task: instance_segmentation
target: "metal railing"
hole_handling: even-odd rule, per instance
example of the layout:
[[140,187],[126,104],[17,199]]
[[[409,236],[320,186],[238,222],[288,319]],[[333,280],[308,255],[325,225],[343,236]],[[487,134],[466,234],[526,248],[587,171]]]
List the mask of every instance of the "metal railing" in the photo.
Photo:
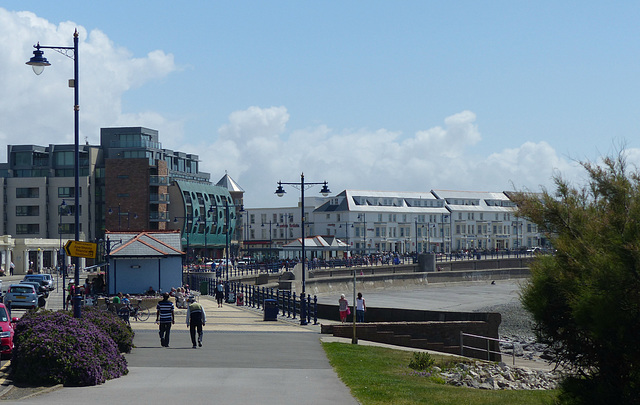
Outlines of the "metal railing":
[[[460,355],[464,357],[464,349],[467,349],[475,351],[486,352],[487,354],[487,360],[491,360],[491,354],[503,355],[501,351],[492,351],[490,347],[490,342],[494,341],[500,343],[510,343],[504,340],[472,334],[468,334],[460,331]],[[481,339],[486,341],[486,348],[481,348],[470,346],[464,345],[464,337],[471,337],[477,339]],[[515,365],[515,343],[512,348],[512,357],[513,365]]]
[[[273,287],[263,287],[247,284],[237,281],[228,281],[225,287],[225,299],[229,297],[232,293],[235,298],[234,302],[238,305],[264,310],[264,300],[269,299],[276,300],[279,315],[293,320],[300,317],[300,308],[303,300],[306,307],[306,319],[307,323],[313,322],[314,326],[318,324],[318,301],[317,296],[308,294],[304,297],[288,290],[283,290]],[[190,281],[193,289],[197,289],[202,286],[203,281],[207,284],[207,291],[208,295],[215,295],[216,280],[205,276],[190,275]]]

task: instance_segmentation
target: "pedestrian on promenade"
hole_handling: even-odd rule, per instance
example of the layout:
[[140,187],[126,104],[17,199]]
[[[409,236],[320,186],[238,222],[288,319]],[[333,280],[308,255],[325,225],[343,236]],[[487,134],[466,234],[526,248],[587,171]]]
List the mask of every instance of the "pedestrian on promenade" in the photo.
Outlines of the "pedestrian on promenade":
[[224,286],[222,282],[223,281],[219,281],[216,286],[215,291],[215,295],[217,303],[219,308],[223,306],[224,292]]
[[206,314],[203,308],[194,298],[189,298],[190,303],[187,312],[186,321],[187,327],[190,328],[190,334],[193,348],[196,348],[196,330],[198,335],[198,341],[197,339],[198,346],[202,347],[203,333],[203,327],[206,322]]
[[174,305],[169,299],[170,295],[166,291],[163,295],[163,300],[159,301],[157,305],[156,323],[159,323],[159,334],[162,347],[169,347],[169,342],[171,326],[175,323],[174,314]]
[[361,292],[358,292],[356,302],[356,322],[364,322],[364,317],[366,310],[366,305]]
[[344,294],[341,294],[341,296],[338,302],[339,302],[339,311],[340,319],[342,323],[346,322],[347,316],[348,315],[350,311],[349,309],[348,302],[346,299]]

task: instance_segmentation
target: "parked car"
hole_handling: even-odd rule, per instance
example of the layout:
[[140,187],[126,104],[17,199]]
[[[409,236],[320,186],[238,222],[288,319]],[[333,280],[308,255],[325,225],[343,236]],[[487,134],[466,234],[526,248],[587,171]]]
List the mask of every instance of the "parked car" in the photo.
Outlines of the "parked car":
[[14,346],[13,343],[14,331],[13,324],[18,318],[9,319],[8,311],[4,305],[0,303],[0,329],[1,327],[0,336],[0,353],[3,357],[7,357],[11,355]]
[[11,308],[17,308],[36,309],[38,305],[38,296],[34,286],[30,284],[11,284],[3,298],[3,302],[6,306],[10,301],[11,305]]
[[23,281],[31,281],[35,280],[39,281],[42,280],[44,285],[46,285],[47,289],[51,291],[55,289],[55,286],[53,280],[53,276],[50,274],[27,274],[23,279]]
[[49,295],[49,291],[46,285],[41,283],[41,281],[35,280],[24,280],[19,283],[22,284],[29,284],[34,286],[39,297],[41,296],[45,298],[46,299]]

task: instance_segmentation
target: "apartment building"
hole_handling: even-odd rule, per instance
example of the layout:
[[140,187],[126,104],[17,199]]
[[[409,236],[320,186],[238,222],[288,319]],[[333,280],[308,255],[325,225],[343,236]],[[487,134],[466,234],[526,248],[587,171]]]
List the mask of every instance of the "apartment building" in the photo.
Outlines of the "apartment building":
[[[11,259],[24,264],[25,269],[29,266],[53,267],[57,265],[56,253],[62,242],[75,237],[75,210],[79,212],[80,239],[84,241],[101,241],[106,231],[155,231],[182,229],[185,251],[188,244],[194,258],[199,254],[209,257],[220,255],[223,247],[221,232],[229,232],[235,244],[235,209],[241,207],[243,190],[236,185],[232,191],[224,187],[234,181],[225,175],[221,180],[222,185],[214,186],[210,181],[210,173],[200,172],[198,155],[163,149],[159,139],[158,131],[142,127],[101,128],[99,145],[79,145],[79,189],[75,190],[74,145],[8,145],[7,163],[0,163],[0,182],[2,195],[0,233],[15,239],[31,241],[20,256],[11,253],[13,241],[2,248],[2,265],[6,267]],[[217,205],[220,212],[225,201],[234,208],[228,226],[201,226],[211,206]],[[211,199],[212,204],[197,206],[192,201],[205,200]],[[79,195],[80,205],[75,207],[75,192]],[[43,240],[57,240],[61,242],[54,248],[54,243]],[[210,238],[205,244],[205,232],[209,232]],[[221,213],[216,212],[216,222]]]
[[[400,253],[429,252],[447,253],[472,250],[514,249],[541,245],[541,238],[535,225],[515,215],[516,207],[506,193],[433,190],[426,192],[391,192],[360,190],[345,190],[334,196],[305,198],[305,236],[330,236],[338,238],[347,244],[351,254],[366,254],[391,251]],[[246,209],[245,216],[245,245],[247,254],[276,256],[282,247],[301,236],[300,225],[301,207],[292,207]]]

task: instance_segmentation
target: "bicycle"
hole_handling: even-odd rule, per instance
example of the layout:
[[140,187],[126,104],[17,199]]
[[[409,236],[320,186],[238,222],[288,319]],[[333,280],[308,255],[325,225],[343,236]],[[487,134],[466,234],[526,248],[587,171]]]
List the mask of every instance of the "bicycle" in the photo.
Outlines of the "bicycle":
[[150,315],[150,312],[148,308],[142,308],[141,305],[141,301],[139,298],[137,304],[138,305],[134,306],[129,305],[129,316],[133,318],[134,320],[138,321],[143,322],[149,319]]

